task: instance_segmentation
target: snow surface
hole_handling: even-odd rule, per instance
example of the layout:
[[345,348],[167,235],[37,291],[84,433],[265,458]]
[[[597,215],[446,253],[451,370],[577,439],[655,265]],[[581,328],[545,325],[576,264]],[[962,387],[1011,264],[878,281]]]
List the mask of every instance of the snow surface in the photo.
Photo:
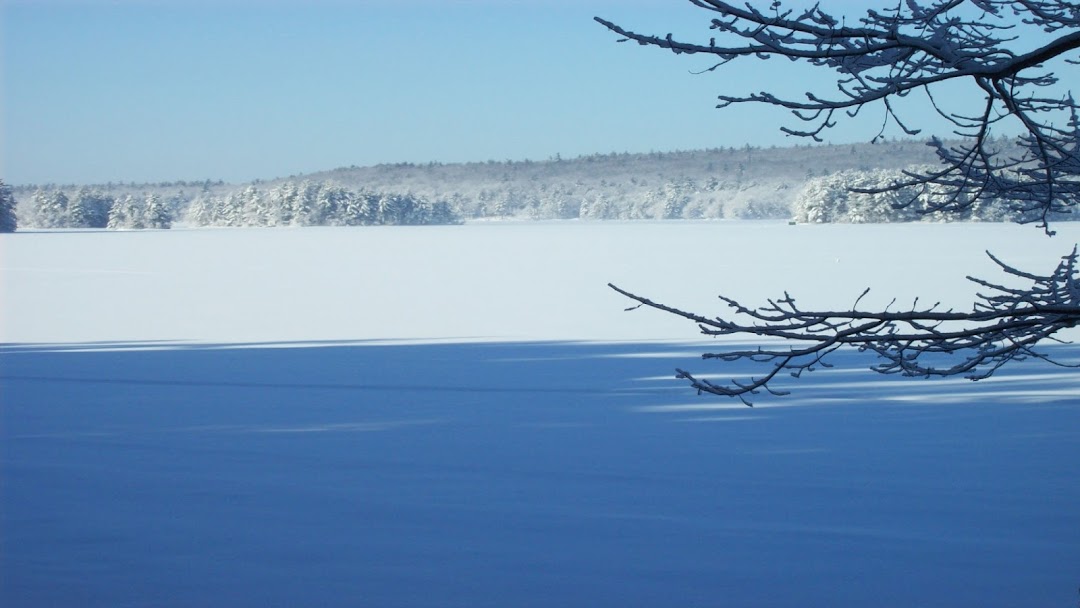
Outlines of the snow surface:
[[[1030,227],[972,224],[793,226],[775,222],[567,223],[394,228],[15,233],[0,240],[0,605],[351,606],[864,606],[1069,606],[1080,581],[1080,373],[1035,361],[1014,365],[988,381],[921,381],[871,375],[865,355],[844,353],[835,368],[786,382],[792,396],[759,399],[754,410],[714,397],[697,397],[671,375],[675,366],[732,375],[749,372],[696,359],[715,342],[698,340],[693,326],[652,310],[622,311],[629,303],[605,287],[606,282],[706,314],[720,292],[754,302],[787,288],[806,305],[843,307],[870,285],[869,305],[924,295],[966,309],[975,290],[963,275],[998,276],[984,249],[1025,270],[1045,271],[1080,238],[1080,226],[1063,224],[1053,240]],[[1048,347],[1062,361],[1080,361],[1080,348]]]

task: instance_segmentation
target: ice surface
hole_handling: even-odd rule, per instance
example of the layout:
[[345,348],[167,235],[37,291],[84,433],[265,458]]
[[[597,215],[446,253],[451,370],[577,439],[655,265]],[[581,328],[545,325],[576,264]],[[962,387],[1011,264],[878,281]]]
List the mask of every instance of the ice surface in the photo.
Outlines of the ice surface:
[[789,290],[806,305],[850,305],[866,286],[874,289],[864,303],[883,305],[895,296],[901,304],[919,295],[969,308],[976,288],[963,278],[968,274],[993,278],[1002,276],[982,251],[989,248],[1004,261],[1024,270],[1049,272],[1080,237],[1080,226],[1060,224],[1060,237],[1046,238],[1035,228],[1001,224],[941,224],[788,226],[780,222],[610,223],[488,223],[463,226],[101,232],[17,233],[0,239],[1,343],[177,340],[218,343],[371,339],[625,340],[694,338],[694,327],[654,310],[621,314],[629,302],[605,286],[609,282],[671,304],[708,313],[718,292],[752,302]]
[[[676,367],[732,374],[747,372],[697,361],[694,327],[651,311],[622,312],[627,303],[603,286],[608,282],[704,313],[718,291],[752,301],[787,288],[808,304],[843,305],[870,285],[879,301],[920,294],[964,306],[974,291],[964,274],[994,275],[983,248],[1020,268],[1043,271],[1070,249],[1080,232],[1068,224],[1051,240],[1031,228],[997,225],[817,226],[721,222],[717,223],[466,225],[461,227],[178,231],[147,233],[18,233],[0,237],[0,605],[684,606],[1073,605],[1080,571],[1080,374],[1034,361],[1015,366],[986,382],[905,380],[866,373],[869,361],[855,352],[839,356],[838,367],[790,381],[792,396],[761,400],[753,411],[730,401],[695,396],[667,374]],[[1080,350],[1066,345],[1051,350],[1066,362],[1080,360]]]

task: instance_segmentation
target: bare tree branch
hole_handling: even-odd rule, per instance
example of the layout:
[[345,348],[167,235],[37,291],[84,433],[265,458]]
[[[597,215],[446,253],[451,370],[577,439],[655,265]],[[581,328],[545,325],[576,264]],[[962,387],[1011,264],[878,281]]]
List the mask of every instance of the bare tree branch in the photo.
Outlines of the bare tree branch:
[[1020,290],[969,276],[970,280],[988,290],[968,313],[940,310],[938,305],[901,311],[861,311],[855,306],[843,311],[805,311],[788,294],[759,308],[749,308],[735,300],[720,295],[720,299],[735,311],[733,316],[710,318],[662,304],[609,284],[612,289],[644,306],[680,316],[696,323],[703,334],[711,336],[748,335],[783,339],[797,346],[702,354],[702,358],[729,361],[747,360],[772,364],[765,375],[745,381],[732,380],[727,386],[695,377],[684,370],[677,370],[677,377],[687,379],[700,392],[736,397],[750,406],[749,397],[762,389],[770,390],[768,384],[783,370],[795,376],[825,365],[824,357],[840,347],[849,346],[877,354],[882,360],[871,369],[883,373],[917,377],[961,375],[972,380],[985,379],[1007,362],[1030,357],[1047,358],[1031,349],[1038,343],[1052,337],[1058,331],[1080,325],[1080,279],[1077,274],[1077,251],[1075,247],[1048,276],[1040,276],[1017,270],[989,255],[1009,275],[1030,281],[1032,285]]
[[[891,10],[868,10],[855,28],[815,7],[800,13],[773,1],[766,10],[715,0],[688,0],[692,4],[715,14],[709,28],[717,33],[705,44],[675,40],[671,34],[661,36],[641,34],[599,17],[595,20],[628,40],[682,54],[706,54],[719,59],[708,71],[746,57],[780,56],[836,73],[836,95],[827,99],[809,91],[802,99],[781,97],[766,91],[741,95],[720,94],[718,108],[745,103],[762,103],[790,110],[807,128],[780,127],[786,134],[820,140],[824,132],[835,125],[838,110],[854,114],[871,105],[881,104],[887,118],[911,136],[920,132],[905,125],[890,100],[919,90],[932,97],[935,88],[952,81],[969,81],[986,96],[986,107],[978,117],[968,117],[938,108],[938,113],[954,125],[963,142],[951,144],[936,138],[930,141],[942,162],[941,170],[910,175],[904,186],[925,185],[951,191],[950,202],[936,211],[959,211],[984,198],[1009,202],[1018,221],[1035,223],[1049,232],[1048,222],[1057,214],[1069,214],[1080,190],[1077,141],[1078,106],[1071,96],[1034,96],[1033,90],[1054,87],[1060,80],[1045,64],[1059,58],[1075,58],[1080,47],[1080,10],[1075,2],[1060,0],[940,0],[923,3],[906,0]],[[1022,17],[1021,25],[1057,35],[1053,39],[1020,54],[1012,49],[1019,41],[1011,17]],[[1023,134],[1015,146],[994,146],[990,128],[1006,116],[1019,122]],[[732,43],[717,44],[718,38]]]
[[[909,134],[919,133],[903,121],[892,101],[916,91],[924,93],[937,113],[952,125],[958,140],[929,139],[941,163],[938,167],[908,171],[887,186],[852,189],[865,194],[911,192],[894,206],[915,208],[918,213],[967,213],[982,201],[1005,201],[1018,223],[1035,223],[1051,236],[1050,221],[1073,212],[1080,197],[1080,107],[1070,94],[1055,90],[1061,81],[1049,65],[1058,60],[1066,67],[1080,63],[1080,3],[1061,0],[902,0],[892,9],[868,10],[853,26],[815,6],[800,12],[769,1],[767,9],[715,0],[687,0],[712,14],[708,44],[639,33],[598,17],[596,21],[628,40],[682,54],[709,55],[717,60],[705,73],[746,58],[784,57],[836,75],[832,98],[807,91],[803,98],[787,98],[765,91],[743,95],[720,94],[718,108],[745,103],[760,103],[789,110],[806,128],[780,127],[785,134],[818,140],[844,116],[854,116],[866,107],[880,104],[887,119]],[[826,356],[844,346],[878,355],[875,372],[908,376],[962,376],[975,380],[988,377],[1007,362],[1028,358],[1047,358],[1033,347],[1080,323],[1080,283],[1075,246],[1048,276],[1020,271],[990,256],[1008,276],[1031,283],[1021,289],[968,277],[986,291],[967,313],[914,304],[905,311],[862,311],[856,302],[849,310],[805,311],[789,294],[754,309],[724,295],[719,298],[735,311],[731,317],[708,317],[668,306],[611,285],[612,289],[645,306],[686,318],[708,336],[748,335],[785,340],[789,346],[707,353],[702,358],[762,363],[766,370],[758,377],[719,383],[676,370],[700,392],[735,397],[749,405],[749,397],[763,390],[782,395],[770,386],[782,371],[795,375],[827,365]],[[948,82],[967,83],[984,98],[980,106],[964,113],[942,107],[934,91]],[[1009,143],[993,136],[993,129],[1007,119],[1019,126],[1021,135]],[[1037,38],[1035,48],[1019,49],[1021,39]]]

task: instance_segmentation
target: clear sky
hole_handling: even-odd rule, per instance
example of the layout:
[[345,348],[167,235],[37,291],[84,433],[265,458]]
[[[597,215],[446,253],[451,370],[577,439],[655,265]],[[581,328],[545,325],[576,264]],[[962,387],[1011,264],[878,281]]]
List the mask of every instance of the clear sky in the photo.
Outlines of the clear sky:
[[[596,14],[639,31],[662,34],[672,31],[707,40],[709,14],[682,0],[43,0],[1,0],[2,138],[0,177],[12,184],[272,178],[345,166],[397,162],[516,160],[626,151],[641,152],[726,146],[792,144],[777,128],[791,122],[786,113],[752,108],[714,110],[718,92],[750,92],[781,84],[806,88],[813,71],[786,72],[785,61],[753,62],[702,75],[691,74],[711,64],[706,58],[683,56],[614,41],[618,38],[591,19]],[[871,139],[876,123],[834,133],[837,142]],[[851,0],[834,0],[830,5],[859,15],[870,4]]]

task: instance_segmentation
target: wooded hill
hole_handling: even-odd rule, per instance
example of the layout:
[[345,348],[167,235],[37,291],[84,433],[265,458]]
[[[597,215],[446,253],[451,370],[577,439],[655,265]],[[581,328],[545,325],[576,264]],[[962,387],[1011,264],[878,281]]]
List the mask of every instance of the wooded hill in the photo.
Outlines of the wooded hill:
[[[40,214],[31,201],[47,199],[42,193],[63,192],[73,201],[81,191],[118,200],[129,195],[145,198],[152,194],[167,202],[177,225],[214,225],[205,210],[215,206],[227,212],[232,201],[278,200],[282,190],[339,188],[362,195],[403,196],[430,205],[445,203],[459,219],[567,219],[792,218],[794,201],[809,180],[846,171],[895,170],[914,165],[936,162],[931,150],[923,141],[903,140],[873,144],[813,145],[765,148],[750,146],[672,152],[599,154],[569,159],[557,157],[542,161],[492,161],[476,163],[404,163],[346,167],[321,172],[236,184],[217,181],[76,185],[21,185],[11,189],[19,202],[20,225],[32,227]],[[290,222],[260,221],[258,225],[282,225]],[[220,225],[246,225],[216,222]],[[229,217],[245,216],[225,213]]]

